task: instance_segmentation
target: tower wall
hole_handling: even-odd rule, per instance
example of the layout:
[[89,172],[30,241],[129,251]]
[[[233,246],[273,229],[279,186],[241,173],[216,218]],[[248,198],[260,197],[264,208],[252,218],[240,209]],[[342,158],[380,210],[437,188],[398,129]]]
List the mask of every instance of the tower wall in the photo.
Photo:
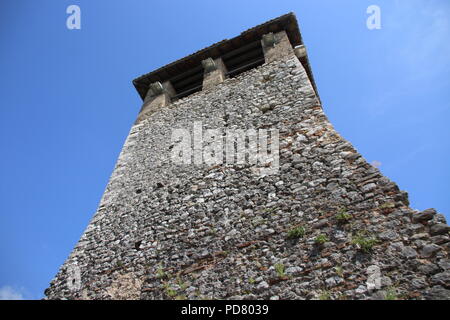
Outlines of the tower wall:
[[[333,127],[325,115],[307,72],[293,51],[283,47],[283,54],[270,52],[272,58],[262,65],[176,101],[165,103],[139,119],[131,129],[97,211],[77,245],[46,291],[48,299],[315,299],[320,298],[343,299],[384,299],[390,297],[412,299],[449,299],[449,229],[443,216],[432,209],[418,212],[408,208],[408,195],[367,162]],[[202,129],[219,129],[225,134],[228,129],[249,129],[276,128],[279,132],[279,168],[276,173],[265,175],[253,164],[174,164],[171,158],[176,142],[171,139],[175,128],[193,130],[195,124],[201,124]]]

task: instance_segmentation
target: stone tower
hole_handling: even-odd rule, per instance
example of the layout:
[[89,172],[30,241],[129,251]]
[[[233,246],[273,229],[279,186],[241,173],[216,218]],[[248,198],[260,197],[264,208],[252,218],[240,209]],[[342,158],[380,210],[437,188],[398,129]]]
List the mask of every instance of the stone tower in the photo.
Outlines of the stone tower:
[[323,111],[295,16],[291,13],[252,28],[229,40],[222,41],[134,80],[134,84],[144,103],[130,131],[98,209],[78,243],[45,292],[48,299],[426,299],[450,299],[449,228],[443,216],[432,209],[419,212],[409,208],[407,194],[368,163],[352,146],[335,131]]

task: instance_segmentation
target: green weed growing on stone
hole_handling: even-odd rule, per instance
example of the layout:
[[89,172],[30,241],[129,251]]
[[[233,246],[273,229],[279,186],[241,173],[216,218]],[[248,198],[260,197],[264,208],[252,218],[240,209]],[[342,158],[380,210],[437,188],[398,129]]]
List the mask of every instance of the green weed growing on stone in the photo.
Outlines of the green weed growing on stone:
[[344,272],[342,266],[336,266],[335,269],[336,273],[339,277],[343,277]]
[[325,243],[329,240],[327,236],[323,234],[318,235],[315,239],[314,238],[315,243],[320,245]]
[[342,208],[335,217],[338,222],[344,223],[348,221],[352,218],[352,215],[348,213],[347,213],[345,208]]
[[187,289],[188,285],[179,277],[177,277],[177,283],[181,290],[183,291]]
[[288,231],[287,238],[290,239],[295,239],[303,237],[305,234],[305,228],[301,226],[298,226]]
[[168,288],[166,291],[167,295],[171,297],[173,297],[177,296],[177,291],[171,288]]
[[361,250],[366,253],[370,253],[375,245],[379,242],[378,241],[375,237],[366,235],[366,233],[364,232],[360,232],[353,238],[351,243],[355,245]]
[[389,287],[386,292],[385,296],[385,300],[397,300],[398,298],[395,287]]
[[329,300],[331,299],[331,295],[329,291],[324,290],[319,294],[318,299],[321,300]]
[[163,286],[166,292],[166,293],[169,297],[173,297],[177,296],[177,291],[170,287],[170,284],[168,282],[164,282],[162,286]]
[[278,277],[282,278],[286,276],[285,270],[285,266],[281,263],[278,263],[274,265],[275,269],[275,270],[278,276]]
[[272,207],[268,208],[264,208],[262,211],[265,213],[270,213],[275,211],[278,209],[275,207]]
[[387,202],[383,204],[378,208],[382,209],[386,209],[395,208],[395,203],[393,202]]
[[156,277],[160,279],[165,278],[166,276],[166,272],[165,274],[164,270],[160,264],[156,272]]
[[124,263],[120,260],[119,259],[116,263],[116,267],[118,268],[122,268],[124,265]]

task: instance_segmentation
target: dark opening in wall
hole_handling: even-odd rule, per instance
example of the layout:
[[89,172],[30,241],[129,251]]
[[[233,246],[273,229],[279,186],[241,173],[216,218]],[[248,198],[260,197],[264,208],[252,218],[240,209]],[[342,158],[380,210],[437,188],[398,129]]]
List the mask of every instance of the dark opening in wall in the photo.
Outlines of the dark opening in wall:
[[[246,71],[261,65],[265,63],[263,48],[262,50],[261,40],[257,40],[241,46],[224,54],[219,56],[222,60],[227,70],[226,77],[234,77]],[[171,101],[175,101],[181,98],[185,97],[202,90],[204,75],[204,69],[202,64],[197,64],[192,68],[168,79],[175,91],[175,95],[171,97]],[[217,56],[212,56],[213,60],[217,58]]]
[[137,241],[135,244],[135,249],[138,250],[139,250],[141,245],[142,241]]
[[[235,77],[241,73],[261,65],[265,62],[263,49],[260,40],[258,40],[242,46],[223,55],[221,57],[227,69],[227,77]],[[176,92],[176,95],[170,100],[174,101],[202,90],[202,87],[204,75],[204,70],[202,65],[199,65],[193,68],[170,79],[172,85]]]
[[265,62],[263,49],[262,48],[261,41],[257,40],[232,51],[222,56],[223,61],[228,71],[227,74],[228,77],[234,77],[246,71],[261,65]]
[[182,98],[191,94],[198,91],[202,91],[203,75],[203,69],[202,65],[198,65],[198,66],[194,68],[172,78],[170,80],[171,83],[176,92],[176,96],[172,97],[172,101]]

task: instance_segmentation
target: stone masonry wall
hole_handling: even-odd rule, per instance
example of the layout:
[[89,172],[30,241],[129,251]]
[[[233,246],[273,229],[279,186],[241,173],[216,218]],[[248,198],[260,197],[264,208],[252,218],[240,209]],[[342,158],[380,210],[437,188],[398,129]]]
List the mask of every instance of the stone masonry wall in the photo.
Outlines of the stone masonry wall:
[[[408,207],[408,197],[395,184],[366,162],[352,146],[336,132],[325,116],[303,67],[293,54],[241,74],[222,83],[172,103],[134,125],[131,130],[97,211],[79,242],[45,292],[48,299],[358,299],[450,299],[449,228],[443,216],[433,209],[417,212]],[[263,176],[255,174],[251,165],[174,165],[171,161],[171,133],[174,128],[192,128],[194,121],[201,121],[204,128],[278,128],[280,136],[280,169],[278,174]]]

